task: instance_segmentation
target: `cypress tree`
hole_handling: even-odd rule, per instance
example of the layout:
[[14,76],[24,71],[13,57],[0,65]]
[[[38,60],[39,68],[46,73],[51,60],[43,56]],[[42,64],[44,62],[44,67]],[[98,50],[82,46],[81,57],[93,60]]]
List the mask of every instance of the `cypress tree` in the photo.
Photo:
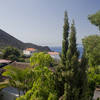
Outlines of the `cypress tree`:
[[66,82],[65,84],[64,99],[62,100],[88,100],[88,96],[87,94],[88,88],[87,75],[86,70],[87,72],[87,60],[83,54],[83,56],[80,63],[78,60],[79,56],[79,54],[77,49],[76,38],[76,32],[74,24],[74,20],[71,26],[71,31],[69,41],[69,46],[68,51],[66,57],[66,72],[65,76],[66,74],[65,78]]
[[61,60],[61,64],[57,66],[56,72],[55,75],[56,84],[56,88],[58,91],[58,96],[60,97],[64,94],[64,90],[65,78],[65,74],[64,76],[65,72],[66,60],[66,55],[68,48],[68,42],[69,28],[68,16],[66,11],[65,10],[64,20],[63,33],[62,47]]
[[67,12],[65,11],[64,23],[63,30],[63,34],[62,47],[62,51],[61,60],[63,65],[65,65],[66,61],[66,55],[68,48],[68,41],[69,29],[69,25]]
[[79,75],[78,80],[77,88],[79,88],[79,91],[78,100],[89,100],[88,95],[88,91],[87,93],[88,89],[88,84],[87,73],[88,63],[86,58],[84,54],[83,55],[81,59],[80,66],[79,64],[80,71],[79,69],[79,73],[78,77]]
[[[66,66],[65,79],[65,83],[66,81],[65,85],[64,98],[64,100],[77,100],[78,90],[76,89],[77,87],[76,88],[77,82],[76,78],[77,80],[78,65],[79,65],[78,60],[78,54],[76,40],[76,32],[74,24],[74,20],[71,26],[71,31],[69,41],[69,46],[66,56]],[[67,87],[66,85],[67,83]],[[68,98],[65,98],[66,97]]]
[[76,40],[76,31],[74,21],[74,19],[71,26],[71,29],[69,41],[69,46],[67,54],[67,60],[68,58],[71,62],[71,60],[74,55],[78,58],[78,54]]

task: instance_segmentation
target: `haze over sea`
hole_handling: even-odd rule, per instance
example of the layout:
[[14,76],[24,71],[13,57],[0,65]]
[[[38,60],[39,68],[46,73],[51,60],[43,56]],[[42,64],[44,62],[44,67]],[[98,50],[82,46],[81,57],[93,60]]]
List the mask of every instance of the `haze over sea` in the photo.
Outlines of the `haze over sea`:
[[[80,53],[79,59],[80,57],[81,59],[83,52],[83,45],[82,44],[78,44],[77,47],[77,48]],[[50,47],[51,50],[57,52],[61,52],[62,48],[61,46],[56,46],[54,47]]]

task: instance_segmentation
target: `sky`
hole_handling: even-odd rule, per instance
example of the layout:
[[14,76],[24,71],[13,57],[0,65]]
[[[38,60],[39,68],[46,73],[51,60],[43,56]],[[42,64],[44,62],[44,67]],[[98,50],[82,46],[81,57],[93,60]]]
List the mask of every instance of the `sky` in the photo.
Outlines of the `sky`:
[[61,46],[62,42],[62,38],[64,21],[64,14],[65,10],[66,10],[68,14],[70,26],[73,19],[75,20],[75,25],[77,33],[77,43],[80,44],[82,43],[81,39],[89,35],[98,34],[100,34],[98,28],[91,24],[88,19],[88,15],[96,13],[99,9],[100,11],[100,0],[0,0],[0,29],[1,29],[7,32],[11,35],[24,42],[28,42],[33,43],[38,45],[47,46]]

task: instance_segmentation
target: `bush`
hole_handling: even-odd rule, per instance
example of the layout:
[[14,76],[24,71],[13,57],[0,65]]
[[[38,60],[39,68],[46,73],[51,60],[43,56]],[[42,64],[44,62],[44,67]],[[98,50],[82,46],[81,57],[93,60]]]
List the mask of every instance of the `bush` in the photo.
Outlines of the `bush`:
[[3,59],[7,59],[13,61],[17,61],[22,62],[26,61],[21,57],[21,52],[16,48],[10,47],[8,47],[4,49],[3,52],[2,57]]

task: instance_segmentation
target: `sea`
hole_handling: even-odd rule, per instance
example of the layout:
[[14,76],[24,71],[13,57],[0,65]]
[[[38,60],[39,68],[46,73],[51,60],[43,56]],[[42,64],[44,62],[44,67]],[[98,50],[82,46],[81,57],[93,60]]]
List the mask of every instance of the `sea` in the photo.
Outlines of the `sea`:
[[[61,54],[62,48],[61,46],[53,46],[55,47],[50,47],[51,50],[56,52],[60,52]],[[78,44],[77,47],[77,48],[80,53],[79,59],[80,57],[81,59],[83,52],[83,45],[82,44]]]

